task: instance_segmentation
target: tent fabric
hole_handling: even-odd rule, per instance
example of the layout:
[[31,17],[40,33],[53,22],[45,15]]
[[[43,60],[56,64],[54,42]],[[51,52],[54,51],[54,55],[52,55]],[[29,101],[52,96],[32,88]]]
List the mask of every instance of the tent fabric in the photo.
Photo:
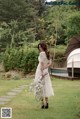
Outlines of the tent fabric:
[[74,50],[78,48],[80,48],[80,36],[75,36],[70,39],[70,40],[67,48],[65,54],[64,55],[66,59],[70,53]]

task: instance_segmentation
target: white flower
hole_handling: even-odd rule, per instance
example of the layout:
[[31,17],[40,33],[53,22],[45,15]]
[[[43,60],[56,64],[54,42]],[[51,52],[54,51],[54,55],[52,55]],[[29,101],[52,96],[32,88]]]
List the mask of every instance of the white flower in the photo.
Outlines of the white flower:
[[43,95],[43,87],[45,83],[43,78],[45,76],[49,73],[45,73],[43,77],[42,78],[42,76],[36,81],[38,82],[35,82],[31,83],[30,87],[29,87],[31,92],[34,91],[35,93],[35,97],[37,100],[41,100]]
[[42,80],[37,81],[39,82],[31,83],[30,87],[29,87],[31,92],[34,91],[35,93],[35,97],[37,100],[41,100],[43,93],[43,84]]

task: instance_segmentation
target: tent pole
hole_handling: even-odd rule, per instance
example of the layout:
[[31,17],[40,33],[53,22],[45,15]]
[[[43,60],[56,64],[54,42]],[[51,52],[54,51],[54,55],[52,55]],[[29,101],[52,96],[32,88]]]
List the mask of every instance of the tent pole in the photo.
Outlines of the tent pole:
[[74,78],[74,61],[72,59],[72,78]]

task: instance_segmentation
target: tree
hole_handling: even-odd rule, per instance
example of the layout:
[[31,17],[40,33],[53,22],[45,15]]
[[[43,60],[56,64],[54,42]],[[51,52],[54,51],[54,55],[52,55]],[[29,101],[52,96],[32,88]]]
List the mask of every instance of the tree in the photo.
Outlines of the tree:
[[27,11],[27,5],[25,0],[20,1],[22,0],[13,0],[15,1],[11,0],[0,0],[0,19],[2,20],[9,21],[13,19],[16,19],[14,20],[19,19],[25,18],[27,14],[26,15]]
[[78,13],[77,11],[76,13],[71,15],[68,20],[67,24],[68,28],[67,32],[69,37],[71,37],[75,35],[80,35],[80,12]]
[[38,0],[39,6],[39,15],[40,17],[45,9],[45,0]]
[[[40,6],[42,5],[42,3],[40,4],[39,0],[0,0],[0,30],[1,28],[0,33],[0,41],[1,47],[7,47],[5,46],[8,44],[13,44],[17,45],[22,43],[25,42],[31,42],[35,41],[35,37],[37,30],[36,32],[36,28],[38,25],[37,20],[38,22]],[[5,23],[6,25],[6,26],[4,25]],[[17,30],[16,28],[17,25]],[[4,46],[3,45],[4,43]]]
[[35,19],[33,18],[37,15],[41,15],[44,9],[45,4],[45,0],[0,0],[0,19],[2,20],[9,21],[14,19],[17,20],[25,19],[28,20]]
[[80,8],[80,0],[76,0],[74,1],[78,4],[76,5],[79,11]]

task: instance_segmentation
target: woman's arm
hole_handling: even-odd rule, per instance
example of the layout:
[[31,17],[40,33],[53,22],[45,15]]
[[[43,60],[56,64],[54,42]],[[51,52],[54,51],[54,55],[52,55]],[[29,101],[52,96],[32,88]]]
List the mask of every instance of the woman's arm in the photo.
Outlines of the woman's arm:
[[52,65],[52,61],[51,58],[45,67],[43,64],[43,62],[41,62],[41,71],[42,71],[47,68],[48,68]]
[[43,75],[44,65],[42,61],[41,63],[41,73],[43,77]]

